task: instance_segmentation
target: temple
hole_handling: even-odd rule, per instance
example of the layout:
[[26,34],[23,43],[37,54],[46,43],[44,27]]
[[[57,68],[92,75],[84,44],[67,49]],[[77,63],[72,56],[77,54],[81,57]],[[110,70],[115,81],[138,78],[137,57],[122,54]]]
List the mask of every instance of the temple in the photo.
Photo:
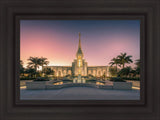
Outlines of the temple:
[[54,71],[56,76],[59,77],[63,77],[67,75],[71,75],[76,76],[80,75],[81,76],[85,76],[92,75],[96,77],[100,77],[104,75],[106,76],[110,76],[109,71],[109,66],[88,66],[88,63],[85,61],[84,56],[82,49],[81,42],[81,33],[79,33],[79,38],[78,49],[76,55],[76,57],[72,63],[72,66],[44,66],[43,69],[46,68],[50,68]]
[[75,59],[73,63],[72,61],[72,71],[73,75],[77,75],[76,76],[80,74],[82,76],[87,76],[88,75],[87,72],[87,61],[86,63],[84,57],[83,59],[84,55],[82,51],[81,44],[81,37],[80,39],[81,36],[79,32],[79,42],[78,49],[76,55],[76,59]]

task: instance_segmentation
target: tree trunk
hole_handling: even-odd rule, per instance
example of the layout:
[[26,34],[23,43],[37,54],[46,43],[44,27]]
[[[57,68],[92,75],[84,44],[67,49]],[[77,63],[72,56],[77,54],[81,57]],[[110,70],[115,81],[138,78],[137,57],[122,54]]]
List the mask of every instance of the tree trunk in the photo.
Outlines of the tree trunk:
[[116,65],[116,73],[117,71],[117,63]]
[[35,65],[35,77],[36,79],[37,69],[37,65]]
[[123,63],[123,67],[124,69],[124,65]]
[[43,65],[41,66],[42,68],[42,74],[43,72]]

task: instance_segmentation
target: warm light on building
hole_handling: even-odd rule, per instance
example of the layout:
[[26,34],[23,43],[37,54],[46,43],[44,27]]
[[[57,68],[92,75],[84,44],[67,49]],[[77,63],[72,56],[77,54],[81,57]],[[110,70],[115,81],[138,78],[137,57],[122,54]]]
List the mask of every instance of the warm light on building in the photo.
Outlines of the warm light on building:
[[99,77],[103,75],[104,72],[105,74],[105,76],[109,76],[109,67],[107,66],[88,66],[88,63],[85,61],[84,56],[81,45],[81,35],[79,32],[79,38],[78,49],[76,53],[76,57],[72,63],[72,66],[43,66],[45,67],[43,68],[48,67],[55,71],[57,77],[64,77],[65,75],[69,75],[73,74],[77,76],[79,75],[83,76],[87,76],[88,74],[92,75],[96,77]]

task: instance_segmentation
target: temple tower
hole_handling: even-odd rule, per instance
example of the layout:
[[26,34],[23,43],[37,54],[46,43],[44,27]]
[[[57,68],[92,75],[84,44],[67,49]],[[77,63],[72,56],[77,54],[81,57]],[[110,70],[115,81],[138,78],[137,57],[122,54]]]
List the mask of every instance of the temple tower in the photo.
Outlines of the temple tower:
[[82,75],[83,66],[82,62],[83,58],[83,53],[81,47],[81,37],[80,39],[81,35],[79,32],[79,41],[77,53],[76,55],[77,59],[77,64],[78,74]]
[[72,66],[73,74],[76,75],[86,76],[87,74],[87,62],[85,62],[84,58],[83,60],[84,55],[82,51],[81,44],[81,34],[79,31],[79,38],[78,49],[76,54],[76,58],[72,64]]

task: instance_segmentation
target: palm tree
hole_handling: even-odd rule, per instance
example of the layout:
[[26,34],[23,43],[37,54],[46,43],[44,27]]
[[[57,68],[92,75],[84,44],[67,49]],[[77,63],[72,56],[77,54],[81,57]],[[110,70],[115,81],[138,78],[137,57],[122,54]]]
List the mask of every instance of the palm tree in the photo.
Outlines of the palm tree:
[[44,65],[48,65],[49,63],[49,61],[47,61],[47,58],[42,57],[38,59],[40,59],[40,65],[42,66],[42,70],[43,72],[43,67]]
[[27,60],[30,61],[28,63],[28,67],[32,67],[36,70],[34,71],[37,72],[37,68],[41,65],[40,59],[37,57],[31,57]]
[[23,62],[24,61],[20,60],[20,68],[24,67],[23,66]]
[[126,77],[132,72],[132,68],[130,67],[126,67],[122,69],[117,73],[121,76],[126,76]]
[[136,66],[137,64],[137,67],[140,67],[140,59],[137,59],[135,63]]
[[53,74],[53,76],[55,72],[50,68],[45,68],[44,71],[45,74],[48,75]]
[[25,71],[25,73],[27,73],[29,78],[34,77],[32,76],[37,74],[36,73],[35,69],[31,67],[27,67]]
[[116,73],[117,71],[117,67],[119,63],[120,65],[120,60],[117,58],[113,58],[109,64],[112,65],[110,66],[116,65]]
[[117,76],[117,72],[115,67],[110,67],[109,70],[110,75],[113,76]]
[[135,70],[136,68],[136,73],[139,74],[140,74],[140,59],[137,59],[135,63],[136,67]]
[[24,77],[24,72],[25,70],[23,66],[23,62],[24,61],[20,60],[20,74],[23,74]]
[[136,70],[131,70],[130,73],[131,76],[134,77],[136,76],[137,72]]
[[123,68],[124,68],[125,64],[127,63],[128,64],[133,63],[132,59],[130,58],[133,57],[129,55],[128,57],[127,54],[128,53],[120,53],[122,54],[117,56],[117,57],[119,60],[119,61]]

